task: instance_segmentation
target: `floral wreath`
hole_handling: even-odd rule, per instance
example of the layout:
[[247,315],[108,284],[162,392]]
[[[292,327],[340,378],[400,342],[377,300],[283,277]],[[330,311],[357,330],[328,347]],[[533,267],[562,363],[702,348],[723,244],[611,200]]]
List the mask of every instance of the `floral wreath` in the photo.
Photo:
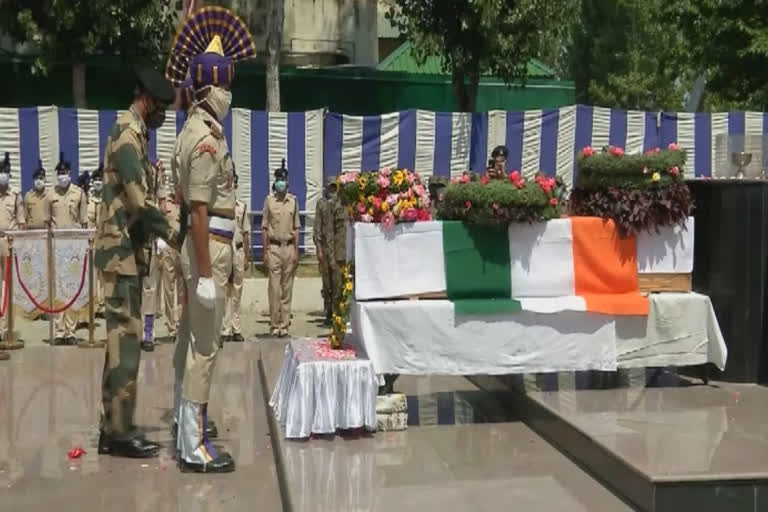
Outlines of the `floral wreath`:
[[332,317],[331,329],[329,335],[329,342],[332,349],[341,349],[346,335],[346,327],[350,312],[352,299],[354,294],[354,264],[348,263],[342,266],[341,293],[341,300],[338,304],[334,304],[334,311]]

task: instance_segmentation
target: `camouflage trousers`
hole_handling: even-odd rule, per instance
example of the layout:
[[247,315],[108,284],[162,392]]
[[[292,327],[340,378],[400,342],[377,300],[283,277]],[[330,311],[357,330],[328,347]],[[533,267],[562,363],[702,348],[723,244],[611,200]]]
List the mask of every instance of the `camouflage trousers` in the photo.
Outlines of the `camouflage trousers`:
[[344,261],[336,261],[324,259],[320,264],[320,268],[323,290],[324,310],[326,317],[330,318],[334,310],[338,309],[341,298],[341,281],[342,275],[341,271]]
[[129,437],[135,433],[134,414],[136,406],[137,390],[136,386],[141,352],[140,347],[142,332],[141,309],[141,278],[137,276],[123,275],[112,272],[102,272],[102,278],[104,287],[107,342],[102,388],[102,396],[103,408],[101,422],[101,427],[104,432],[116,438]]

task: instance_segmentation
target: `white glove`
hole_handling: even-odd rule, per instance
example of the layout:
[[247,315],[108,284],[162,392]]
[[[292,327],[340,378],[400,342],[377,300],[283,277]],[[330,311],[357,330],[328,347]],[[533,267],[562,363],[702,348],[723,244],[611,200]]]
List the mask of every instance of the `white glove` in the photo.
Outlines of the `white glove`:
[[196,294],[199,301],[203,307],[210,310],[214,308],[216,296],[215,285],[212,277],[203,277],[199,277]]
[[168,248],[168,244],[162,239],[158,238],[156,242],[157,246],[157,252],[159,253],[163,251]]

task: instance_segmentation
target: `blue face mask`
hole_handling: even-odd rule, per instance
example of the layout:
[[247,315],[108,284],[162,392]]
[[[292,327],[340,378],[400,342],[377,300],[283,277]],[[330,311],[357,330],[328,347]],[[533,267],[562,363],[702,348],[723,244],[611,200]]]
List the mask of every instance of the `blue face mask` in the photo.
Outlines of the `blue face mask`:
[[279,180],[275,182],[275,190],[280,193],[282,193],[286,191],[287,187],[287,182],[283,180]]

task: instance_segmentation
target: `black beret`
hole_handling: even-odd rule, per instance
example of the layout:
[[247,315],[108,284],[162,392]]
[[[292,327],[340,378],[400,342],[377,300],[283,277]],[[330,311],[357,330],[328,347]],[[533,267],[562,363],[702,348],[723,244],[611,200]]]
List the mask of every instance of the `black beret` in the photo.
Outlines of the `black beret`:
[[274,177],[277,179],[287,179],[288,177],[288,171],[285,166],[285,159],[283,159],[281,165],[281,167],[274,170]]
[[155,100],[166,103],[172,103],[175,99],[175,92],[170,82],[166,79],[162,73],[148,66],[142,66],[136,68],[136,74],[138,83],[141,88],[149,93]]
[[37,179],[39,177],[43,177],[44,179],[46,171],[43,166],[42,160],[38,160],[38,168],[34,171],[33,175],[33,179]]
[[99,179],[99,180],[103,178],[103,164],[100,164],[97,170],[94,171],[91,175],[91,180],[95,180]]
[[4,159],[0,164],[0,169],[5,169],[7,168],[10,172],[10,154],[9,152],[5,152]]
[[506,158],[508,157],[508,150],[506,146],[501,145],[494,148],[491,154],[492,157],[495,158],[499,156]]

